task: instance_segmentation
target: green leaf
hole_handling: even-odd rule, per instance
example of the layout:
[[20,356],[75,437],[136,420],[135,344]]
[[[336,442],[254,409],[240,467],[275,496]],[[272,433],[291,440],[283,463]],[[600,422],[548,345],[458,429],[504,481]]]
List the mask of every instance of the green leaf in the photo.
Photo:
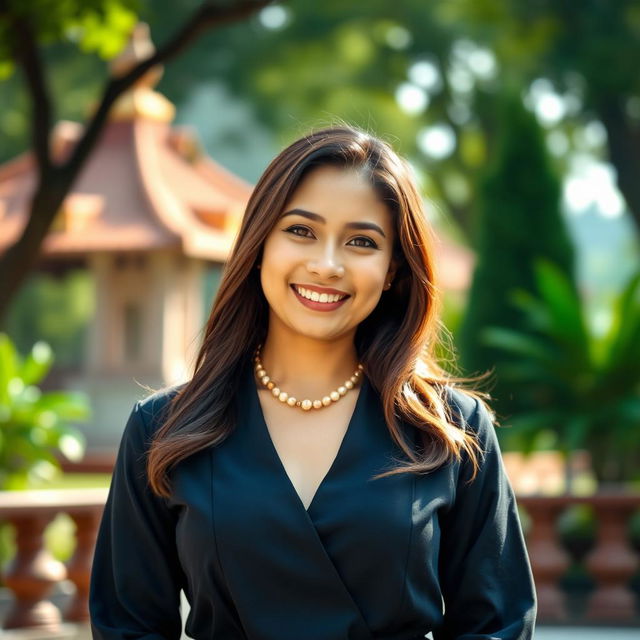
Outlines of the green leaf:
[[68,420],[85,420],[90,418],[91,413],[89,396],[83,392],[48,392],[42,395],[36,404],[37,411],[51,411],[58,415],[60,418]]
[[58,447],[63,454],[70,460],[74,462],[78,462],[83,458],[86,446],[86,441],[82,433],[69,427],[62,428],[58,443]]
[[0,332],[0,402],[4,402],[8,401],[8,389],[9,381],[18,376],[21,363],[20,358],[12,342],[6,334]]
[[537,360],[548,362],[554,361],[557,355],[551,348],[546,346],[538,339],[524,333],[509,329],[496,327],[488,327],[481,331],[480,336],[482,343],[491,346],[497,347],[518,355],[531,357]]
[[589,343],[588,333],[582,312],[582,305],[574,286],[566,274],[558,267],[546,259],[538,259],[534,267],[536,282],[542,298],[546,303],[552,321],[551,332],[560,342],[573,345],[580,349]]
[[632,277],[618,298],[613,305],[613,317],[609,331],[603,340],[602,370],[611,372],[617,369],[637,371],[637,364],[640,360],[640,272]]
[[591,430],[592,426],[588,417],[581,415],[572,415],[567,417],[566,423],[563,427],[562,432],[561,444],[566,452],[580,448],[584,445]]
[[31,351],[25,359],[20,371],[19,375],[27,385],[32,384],[36,384],[42,380],[49,371],[54,359],[52,351],[49,345],[43,341],[39,341],[33,347]]
[[0,82],[6,80],[11,77],[14,71],[15,65],[9,60],[0,60]]

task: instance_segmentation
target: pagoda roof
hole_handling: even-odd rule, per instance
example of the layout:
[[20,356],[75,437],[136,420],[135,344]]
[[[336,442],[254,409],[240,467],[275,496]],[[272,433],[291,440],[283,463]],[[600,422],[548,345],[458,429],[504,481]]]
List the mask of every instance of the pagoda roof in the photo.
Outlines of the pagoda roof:
[[[101,138],[75,183],[43,244],[43,254],[52,257],[103,251],[139,251],[173,247],[192,257],[221,261],[227,256],[252,187],[200,152],[195,134],[183,128],[171,127],[169,123],[149,118],[115,118],[108,122]],[[32,153],[26,153],[0,167],[0,251],[14,243],[25,226],[29,202],[36,180],[35,160]],[[62,122],[55,129],[52,142],[55,156],[65,157],[81,134],[82,128],[74,123]]]

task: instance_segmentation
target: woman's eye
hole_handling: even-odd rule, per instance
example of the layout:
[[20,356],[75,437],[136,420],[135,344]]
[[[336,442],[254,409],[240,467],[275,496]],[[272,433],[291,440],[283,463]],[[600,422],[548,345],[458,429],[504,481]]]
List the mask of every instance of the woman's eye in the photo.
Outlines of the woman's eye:
[[313,237],[311,230],[306,227],[299,225],[295,225],[286,229],[285,231],[294,235],[302,237]]
[[377,248],[377,244],[369,238],[365,237],[358,237],[351,240],[350,243],[356,243],[352,246],[367,248]]
[[[303,238],[313,238],[315,237],[311,229],[302,225],[294,225],[284,230],[285,232]],[[357,237],[350,240],[348,244],[354,246],[361,248],[366,248],[377,249],[378,245],[371,239],[367,237]]]

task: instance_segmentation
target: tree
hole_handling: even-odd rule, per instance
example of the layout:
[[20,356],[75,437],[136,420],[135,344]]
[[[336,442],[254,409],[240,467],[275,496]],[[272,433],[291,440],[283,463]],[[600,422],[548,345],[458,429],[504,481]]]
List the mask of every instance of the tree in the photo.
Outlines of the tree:
[[612,2],[589,0],[577,3],[570,0],[540,0],[536,2],[522,2],[518,0],[460,0],[449,4],[448,19],[458,24],[472,36],[489,45],[496,53],[503,66],[518,74],[525,83],[544,76],[552,81],[559,92],[570,95],[577,108],[574,118],[581,121],[597,119],[604,125],[607,135],[606,145],[610,161],[616,169],[618,186],[626,201],[636,226],[640,232],[640,181],[636,178],[640,173],[640,76],[637,71],[637,61],[640,57],[640,3],[636,0],[619,0]]
[[56,214],[99,138],[113,104],[120,96],[151,68],[172,58],[182,51],[203,31],[244,18],[268,4],[270,0],[239,0],[234,2],[208,1],[201,4],[172,36],[150,56],[122,75],[111,78],[104,88],[97,108],[87,123],[82,136],[68,158],[61,163],[54,162],[49,144],[54,111],[41,52],[42,45],[72,36],[81,48],[97,51],[106,57],[114,55],[122,45],[135,19],[133,0],[72,0],[62,3],[52,0],[0,0],[0,72],[7,76],[14,66],[21,70],[28,89],[32,109],[31,130],[32,147],[37,166],[37,184],[32,197],[28,221],[18,241],[0,256],[0,270],[3,274],[3,285],[0,289],[0,319],[4,318],[10,301],[38,259],[41,245]]
[[459,342],[464,366],[468,373],[490,370],[495,365],[496,385],[493,391],[500,414],[511,414],[519,408],[520,395],[515,394],[503,372],[509,360],[503,351],[483,342],[483,330],[491,325],[521,330],[524,323],[523,313],[512,304],[511,295],[517,289],[532,293],[536,290],[534,268],[535,260],[544,258],[558,265],[573,284],[573,249],[559,209],[560,189],[559,182],[550,166],[540,128],[532,114],[526,110],[518,94],[510,93],[505,96],[501,111],[503,128],[496,160],[481,183],[478,216],[478,258],[465,317],[460,331]]

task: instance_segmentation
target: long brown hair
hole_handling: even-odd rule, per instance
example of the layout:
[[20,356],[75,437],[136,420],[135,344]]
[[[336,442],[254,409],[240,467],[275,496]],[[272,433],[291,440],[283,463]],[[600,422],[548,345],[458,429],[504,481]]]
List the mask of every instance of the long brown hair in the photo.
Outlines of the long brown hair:
[[[154,435],[147,462],[150,485],[159,496],[170,495],[169,471],[179,462],[201,450],[222,443],[234,429],[234,399],[243,367],[267,334],[268,304],[263,294],[256,265],[260,262],[263,244],[302,178],[313,168],[326,165],[363,170],[392,213],[396,232],[395,257],[399,265],[391,289],[384,292],[376,308],[358,327],[355,339],[357,354],[371,384],[379,393],[390,434],[410,460],[377,477],[406,472],[426,473],[467,452],[475,470],[478,466],[478,447],[472,435],[454,425],[443,387],[465,380],[447,375],[437,362],[433,352],[441,332],[439,316],[440,298],[437,287],[433,257],[433,235],[408,163],[398,156],[386,142],[352,127],[340,126],[316,131],[292,143],[271,162],[255,186],[247,206],[238,235],[224,271],[195,364],[193,377],[172,397],[164,423]],[[420,430],[423,444],[419,452],[405,440],[399,424],[403,421]]]

